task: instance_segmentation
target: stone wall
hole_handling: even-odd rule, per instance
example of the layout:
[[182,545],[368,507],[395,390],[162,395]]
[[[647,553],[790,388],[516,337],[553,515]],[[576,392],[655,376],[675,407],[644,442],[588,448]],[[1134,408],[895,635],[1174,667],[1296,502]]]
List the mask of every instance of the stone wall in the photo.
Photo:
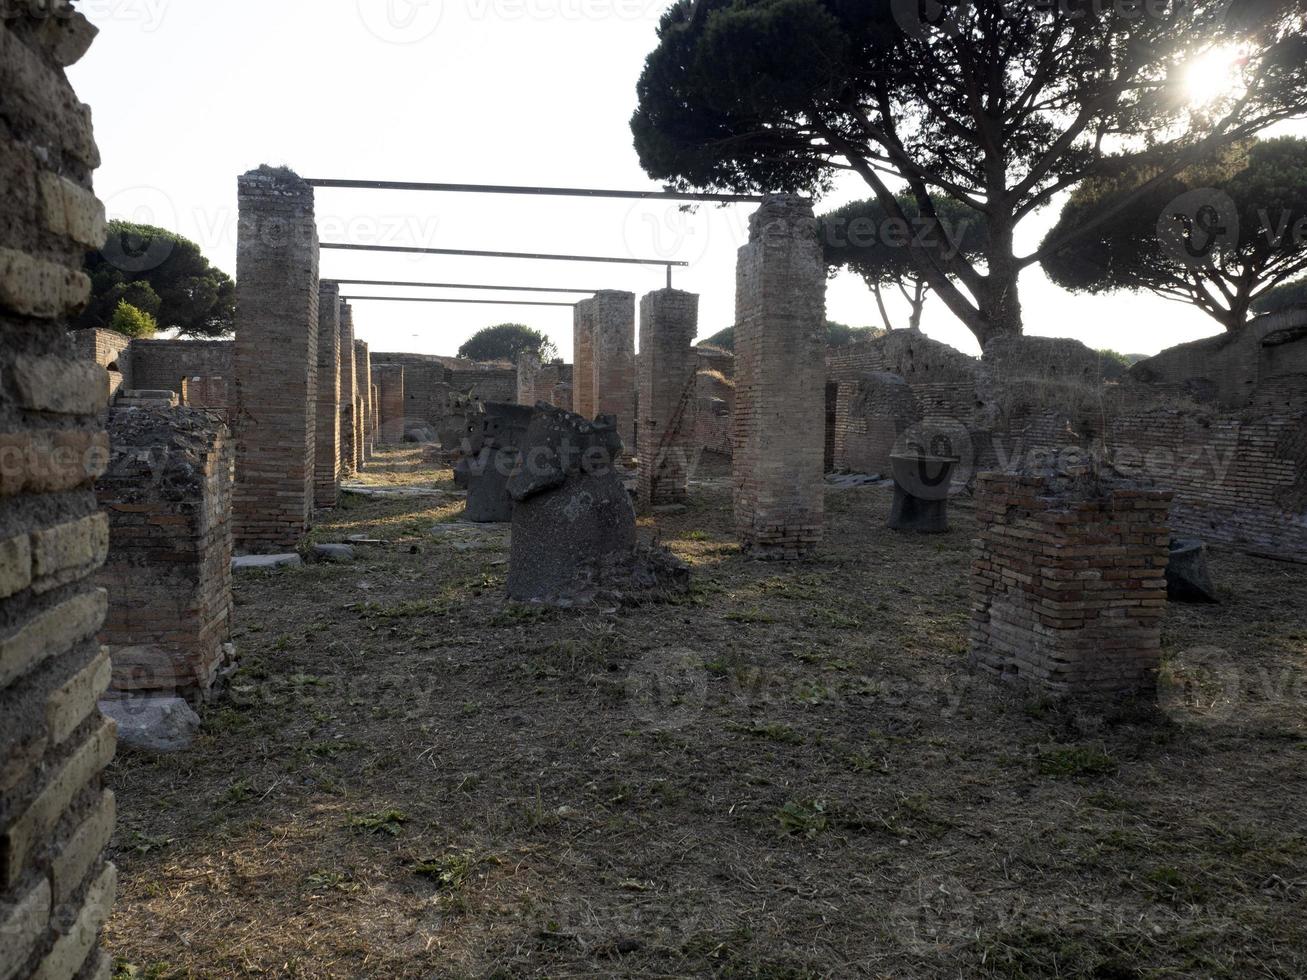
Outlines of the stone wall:
[[95,580],[109,592],[109,613],[99,636],[112,655],[114,691],[124,692],[170,692],[198,701],[209,689],[230,648],[232,605],[231,595],[233,448],[228,430],[216,416],[196,409],[117,409],[110,414],[109,425],[112,453],[108,470],[95,484],[99,502],[109,515],[109,558]]
[[109,375],[109,401],[122,389],[134,388],[131,371],[131,360],[127,353],[132,340],[124,335],[113,331],[95,328],[72,331],[75,354],[81,359],[93,362],[106,369]]
[[315,451],[314,506],[320,508],[332,508],[337,504],[341,471],[341,462],[345,449],[342,445],[343,428],[340,423],[342,351],[346,352],[345,360],[352,362],[353,353],[352,344],[342,347],[339,288],[335,283],[321,282],[319,292],[318,314],[317,383],[315,418],[316,434]]
[[240,218],[237,267],[237,323],[234,364],[236,406],[232,418],[236,439],[235,535],[238,547],[254,552],[286,551],[296,548],[312,522],[316,428],[318,297],[318,248],[313,189],[290,171],[264,167],[241,176],[238,187]]
[[372,371],[372,377],[378,392],[378,407],[379,439],[382,444],[397,445],[403,442],[406,421],[405,370],[401,364],[374,364]]
[[640,327],[638,457],[638,495],[642,506],[676,503],[686,500],[689,473],[697,447],[695,441],[698,359],[692,344],[698,329],[698,295],[673,289],[665,289],[644,295],[640,305]]
[[1084,492],[1038,475],[986,473],[979,478],[976,510],[979,527],[973,569],[972,662],[986,672],[1060,695],[1150,694],[1155,688],[1161,643],[1161,625],[1167,602],[1165,578],[1170,536],[1166,516],[1172,495],[1162,491],[1107,486]]
[[180,405],[187,407],[207,410],[217,413],[225,422],[228,418],[231,401],[230,386],[228,378],[188,377],[182,379],[182,388],[180,394]]
[[888,476],[891,472],[890,456],[899,446],[900,441],[923,416],[920,404],[911,386],[900,376],[883,372],[869,372],[856,382],[842,382],[837,387],[835,438],[832,446],[834,467],[860,473]]
[[100,775],[116,751],[114,728],[96,710],[96,699],[108,681],[108,663],[95,637],[105,615],[106,595],[87,578],[105,558],[107,522],[94,503],[93,483],[107,462],[108,439],[98,419],[108,399],[108,377],[97,360],[79,356],[66,322],[88,300],[90,284],[82,269],[85,252],[105,243],[104,211],[92,190],[92,173],[99,162],[88,107],[79,100],[63,73],[89,48],[96,30],[69,6],[52,15],[39,7],[13,6],[0,21],[0,977],[108,977],[112,963],[98,947],[99,933],[114,899],[117,872],[101,858],[114,826],[114,799]]
[[738,251],[735,341],[736,399],[733,420],[733,476],[736,523],[746,551],[762,557],[795,558],[809,554],[822,538],[824,510],[824,369],[825,268],[810,204],[799,197],[771,196],[750,219],[750,242]]

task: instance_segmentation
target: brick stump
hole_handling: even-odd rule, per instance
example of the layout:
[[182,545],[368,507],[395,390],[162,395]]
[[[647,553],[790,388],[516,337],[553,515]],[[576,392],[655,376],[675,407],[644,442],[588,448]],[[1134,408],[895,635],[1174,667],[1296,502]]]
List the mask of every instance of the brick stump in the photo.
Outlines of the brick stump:
[[796,196],[771,196],[750,219],[750,242],[740,249],[737,268],[736,367],[736,393],[732,423],[734,503],[737,526],[745,551],[759,558],[793,559],[808,556],[821,540],[824,520],[825,365],[824,360],[825,267],[810,203]]
[[227,428],[212,414],[186,408],[167,410],[114,410],[108,421],[112,450],[108,471],[95,484],[98,500],[109,516],[109,557],[95,581],[109,591],[109,612],[99,639],[109,648],[113,664],[113,690],[125,693],[169,693],[197,702],[204,698],[230,653],[233,447]]
[[1079,696],[1153,694],[1160,660],[1161,624],[1165,610],[1171,493],[1106,479],[1093,485],[1043,474],[985,473],[978,480],[976,514],[980,529],[974,548],[971,660],[982,671],[1058,695]]
[[404,367],[397,364],[380,364],[372,368],[372,377],[378,393],[378,409],[379,441],[384,444],[397,445],[403,442],[405,429],[406,418],[404,386]]

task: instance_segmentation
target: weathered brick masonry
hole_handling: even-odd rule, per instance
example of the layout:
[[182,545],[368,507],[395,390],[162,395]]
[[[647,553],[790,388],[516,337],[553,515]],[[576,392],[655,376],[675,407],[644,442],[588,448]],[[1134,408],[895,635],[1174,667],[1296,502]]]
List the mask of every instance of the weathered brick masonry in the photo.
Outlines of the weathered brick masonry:
[[92,191],[92,172],[99,162],[88,108],[79,101],[63,71],[79,60],[94,38],[94,28],[69,6],[54,14],[36,6],[12,5],[0,24],[0,977],[107,978],[112,965],[98,947],[98,934],[113,902],[117,872],[101,858],[114,824],[114,801],[100,774],[115,752],[114,728],[96,710],[96,699],[108,681],[108,663],[95,637],[105,615],[106,595],[87,578],[104,559],[107,542],[107,520],[97,509],[92,485],[108,459],[107,437],[97,419],[108,399],[108,377],[102,365],[78,355],[65,321],[84,305],[91,285],[82,270],[84,253],[105,243],[104,211]]
[[396,445],[403,441],[406,420],[405,383],[405,371],[402,365],[394,364],[378,364],[372,368],[372,377],[377,387],[379,398],[379,439],[384,444]]
[[593,419],[596,413],[595,386],[595,363],[594,346],[596,315],[596,302],[593,297],[577,303],[574,308],[573,341],[573,398],[574,412],[588,419]]
[[1164,575],[1169,553],[1169,492],[1110,486],[1088,493],[1059,488],[1045,476],[991,473],[979,477],[976,512],[979,525],[973,568],[974,595],[971,658],[980,669],[1060,695],[1148,694],[1155,689],[1161,642],[1161,624],[1167,601]]
[[607,290],[596,294],[593,300],[593,393],[595,414],[613,415],[617,418],[619,435],[628,454],[634,454],[636,442],[635,312],[635,297],[633,293]]
[[321,508],[334,507],[337,503],[343,451],[342,428],[340,424],[342,351],[346,352],[346,361],[352,361],[352,345],[341,346],[339,285],[322,281],[319,288],[317,385],[314,500],[315,506]]
[[[358,388],[357,397],[361,410],[360,417],[356,419],[355,431],[356,435],[356,456],[360,465],[372,457],[375,439],[376,419],[376,406],[373,398],[374,390],[370,383],[365,383]],[[354,343],[356,377],[362,379],[371,379],[371,358],[368,344],[364,341],[356,339]]]
[[[342,361],[340,410],[339,415],[340,440],[339,445],[341,476],[352,476],[357,472],[358,456],[357,450],[359,421],[357,417],[357,406],[361,390],[367,389],[369,374],[362,373],[356,357]],[[351,305],[340,300],[338,313],[339,321],[339,344],[341,352],[355,349],[353,312]]]
[[109,592],[109,612],[100,637],[112,655],[114,690],[122,692],[167,691],[198,701],[208,691],[230,648],[232,604],[231,593],[233,448],[228,430],[217,417],[195,409],[113,410],[108,421],[112,450],[108,471],[95,484],[99,501],[110,520],[108,561],[95,578]]
[[77,356],[81,359],[94,362],[107,370],[109,375],[109,396],[110,400],[122,389],[134,388],[131,371],[131,361],[127,353],[132,339],[114,331],[99,329],[85,329],[72,332]]
[[318,324],[318,245],[312,188],[290,171],[263,167],[239,178],[240,223],[237,268],[237,325],[234,362],[236,385],[233,424],[237,442],[237,480],[234,502],[236,546],[256,553],[295,549],[311,523],[313,506]]
[[689,468],[698,446],[694,446],[698,356],[692,345],[698,325],[698,295],[668,288],[645,295],[640,303],[640,328],[638,458],[638,495],[643,506],[681,502],[687,497]]
[[801,198],[771,196],[750,219],[750,242],[740,249],[737,270],[737,311],[735,332],[736,380],[732,462],[736,522],[746,550],[762,557],[793,558],[809,554],[821,539],[823,527],[824,362],[825,271],[811,206]]
[[182,380],[186,378],[218,378],[229,379],[233,377],[234,342],[217,340],[172,340],[134,339],[127,356],[131,366],[131,387],[138,389],[172,390],[180,393]]

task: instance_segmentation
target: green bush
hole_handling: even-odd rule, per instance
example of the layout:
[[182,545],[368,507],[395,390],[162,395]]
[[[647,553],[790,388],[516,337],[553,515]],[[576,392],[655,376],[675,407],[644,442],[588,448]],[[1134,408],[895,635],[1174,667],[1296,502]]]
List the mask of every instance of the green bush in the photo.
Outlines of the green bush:
[[158,322],[154,317],[122,299],[118,304],[109,325],[110,329],[133,338],[150,338],[158,331]]

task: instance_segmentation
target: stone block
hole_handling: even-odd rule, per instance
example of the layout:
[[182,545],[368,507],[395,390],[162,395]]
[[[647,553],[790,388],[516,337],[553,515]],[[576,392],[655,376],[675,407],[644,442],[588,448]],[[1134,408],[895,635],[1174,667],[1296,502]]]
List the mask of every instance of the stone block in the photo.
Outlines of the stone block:
[[34,974],[32,980],[68,980],[78,974],[89,958],[95,955],[98,964],[98,955],[95,951],[98,935],[111,910],[117,887],[117,869],[112,863],[106,863],[103,870],[89,888],[81,908],[67,933],[59,937]]
[[47,658],[71,649],[73,645],[94,635],[103,622],[107,609],[107,593],[101,588],[72,597],[41,613],[0,639],[0,690]]
[[95,659],[68,682],[49,696],[46,707],[46,725],[52,744],[59,745],[68,738],[95,709],[98,699],[108,688],[113,670],[107,648],[101,648]]
[[29,855],[34,848],[51,830],[76,796],[112,759],[115,749],[114,723],[106,721],[83,743],[77,748],[52,777],[37,797],[4,833],[4,865],[0,876],[5,888],[12,888],[21,876]]
[[65,903],[79,888],[109,842],[115,825],[116,805],[114,793],[106,788],[95,807],[62,845],[52,862],[53,898],[56,907]]
[[51,904],[51,887],[48,879],[42,879],[15,903],[8,906],[0,904],[0,980],[18,980],[20,970],[41,942],[50,920]]
[[50,231],[68,238],[90,249],[99,249],[106,243],[107,227],[104,206],[92,192],[55,173],[43,172],[39,179],[46,226]]
[[109,382],[108,373],[97,364],[54,356],[35,357],[20,354],[13,361],[13,376],[16,390],[21,404],[28,409],[71,415],[78,414],[91,415],[99,412],[108,402]]
[[85,576],[103,564],[109,548],[109,519],[107,514],[100,512],[78,520],[35,531],[31,535],[33,576],[39,592]]
[[75,312],[84,306],[90,294],[91,283],[89,277],[83,272],[8,248],[0,248],[0,307],[21,315],[39,318],[53,318]]
[[0,598],[5,598],[27,588],[31,582],[31,556],[30,537],[24,534],[0,541]]
[[117,724],[118,738],[121,744],[137,750],[156,753],[174,753],[189,749],[200,726],[200,718],[184,699],[177,697],[150,695],[132,695],[107,699],[100,702],[100,710]]

